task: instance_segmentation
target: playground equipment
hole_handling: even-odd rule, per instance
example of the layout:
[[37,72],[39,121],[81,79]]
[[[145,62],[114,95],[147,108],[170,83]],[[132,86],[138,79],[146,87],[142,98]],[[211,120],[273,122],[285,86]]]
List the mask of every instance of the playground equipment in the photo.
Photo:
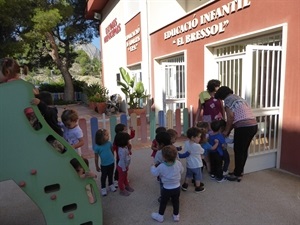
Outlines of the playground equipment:
[[[0,181],[13,180],[32,200],[41,210],[47,224],[82,225],[102,225],[103,221],[101,198],[96,183],[93,178],[80,178],[76,170],[70,162],[78,161],[87,173],[89,169],[83,160],[62,137],[58,135],[52,130],[44,119],[37,107],[30,104],[31,99],[34,97],[33,92],[33,86],[29,83],[22,80],[17,80],[0,85]],[[31,107],[41,126],[36,130],[30,123],[26,115]],[[59,143],[62,148],[53,145],[53,140]],[[91,189],[92,196],[86,190]]]

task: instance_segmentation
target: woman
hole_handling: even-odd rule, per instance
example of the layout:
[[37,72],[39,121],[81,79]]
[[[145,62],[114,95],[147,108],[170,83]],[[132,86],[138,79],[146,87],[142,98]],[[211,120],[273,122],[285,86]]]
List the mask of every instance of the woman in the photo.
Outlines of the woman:
[[195,122],[201,121],[210,123],[210,122],[214,120],[218,120],[224,118],[224,110],[222,102],[214,97],[214,96],[216,92],[220,86],[221,82],[218,80],[210,80],[207,85],[207,90],[200,93],[199,96],[198,109],[196,115]]
[[230,133],[233,128],[234,130],[234,153],[235,167],[234,172],[229,174],[231,175],[226,178],[230,181],[240,181],[244,171],[244,167],[248,156],[248,149],[251,142],[258,129],[257,122],[252,112],[250,107],[246,101],[242,98],[234,94],[232,90],[229,87],[223,86],[216,91],[215,98],[222,100],[224,100],[224,103],[227,120],[226,126],[223,133],[226,138]]

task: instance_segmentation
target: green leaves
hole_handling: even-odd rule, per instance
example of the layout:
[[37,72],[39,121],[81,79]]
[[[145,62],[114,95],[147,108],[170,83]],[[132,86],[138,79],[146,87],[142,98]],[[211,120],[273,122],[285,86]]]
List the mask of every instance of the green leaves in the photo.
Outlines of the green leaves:
[[123,82],[118,80],[118,85],[121,86],[121,91],[125,94],[127,99],[127,103],[131,109],[137,108],[141,108],[141,104],[144,99],[149,97],[150,96],[146,94],[143,83],[141,81],[137,82],[136,83],[136,78],[135,76],[131,77],[129,73],[125,68],[121,67],[119,68]]

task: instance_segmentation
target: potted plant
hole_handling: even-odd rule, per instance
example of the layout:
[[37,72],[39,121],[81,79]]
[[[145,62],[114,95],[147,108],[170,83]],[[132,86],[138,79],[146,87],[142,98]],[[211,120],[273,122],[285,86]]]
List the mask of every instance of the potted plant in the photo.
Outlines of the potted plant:
[[106,105],[106,103],[108,99],[108,95],[109,91],[108,92],[107,88],[100,84],[94,84],[90,85],[85,85],[83,89],[84,93],[87,95],[89,103],[90,108],[91,108],[99,113],[105,113]]
[[135,76],[131,76],[128,71],[125,68],[121,67],[119,68],[122,79],[122,81],[118,81],[118,85],[121,86],[121,91],[125,94],[128,107],[128,112],[129,114],[133,113],[140,114],[145,112],[145,110],[143,106],[143,101],[146,100],[149,96],[146,92],[143,83],[140,81],[136,82],[136,78]]

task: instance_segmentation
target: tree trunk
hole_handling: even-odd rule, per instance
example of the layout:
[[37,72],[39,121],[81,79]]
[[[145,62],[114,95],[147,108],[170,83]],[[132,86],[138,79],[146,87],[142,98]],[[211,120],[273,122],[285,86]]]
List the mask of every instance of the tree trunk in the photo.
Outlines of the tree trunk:
[[48,55],[50,55],[60,71],[61,71],[65,83],[64,86],[64,100],[67,101],[74,101],[74,87],[72,77],[70,73],[68,68],[67,59],[65,58],[61,58],[59,55],[58,51],[58,47],[55,42],[55,40],[53,36],[49,31],[48,33],[47,31],[46,36],[49,41],[52,48]]
[[65,68],[61,69],[61,71],[65,82],[64,89],[64,100],[67,101],[74,101],[74,88],[73,81],[71,75],[68,70],[67,68]]

